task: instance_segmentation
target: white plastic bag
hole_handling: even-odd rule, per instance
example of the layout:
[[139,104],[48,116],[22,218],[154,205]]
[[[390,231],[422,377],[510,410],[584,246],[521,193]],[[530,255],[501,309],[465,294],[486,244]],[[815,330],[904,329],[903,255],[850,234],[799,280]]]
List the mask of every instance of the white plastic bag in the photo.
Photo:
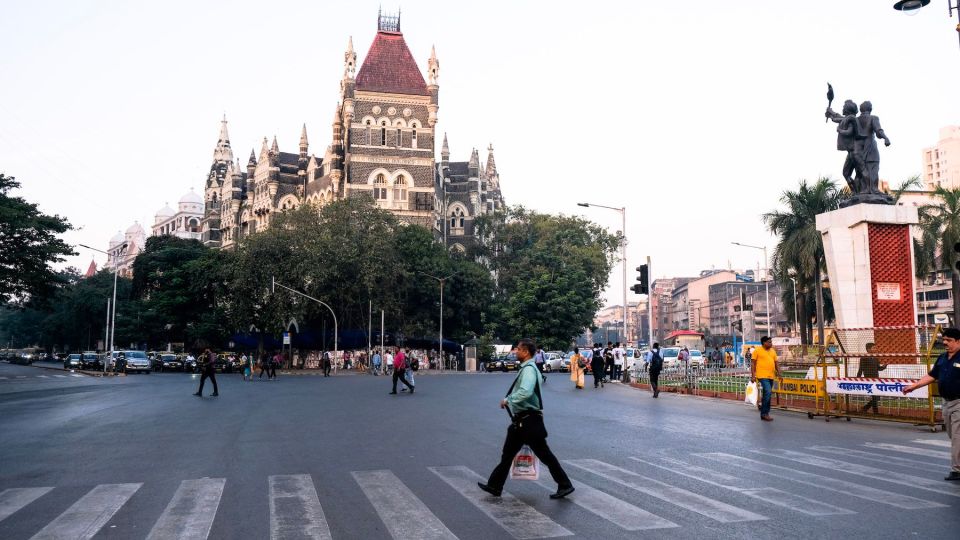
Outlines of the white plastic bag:
[[540,465],[539,460],[528,446],[524,445],[514,458],[510,473],[510,479],[515,480],[531,480],[535,481],[539,479]]
[[756,406],[758,401],[758,388],[756,382],[749,382],[746,387],[745,392],[745,402],[751,405]]

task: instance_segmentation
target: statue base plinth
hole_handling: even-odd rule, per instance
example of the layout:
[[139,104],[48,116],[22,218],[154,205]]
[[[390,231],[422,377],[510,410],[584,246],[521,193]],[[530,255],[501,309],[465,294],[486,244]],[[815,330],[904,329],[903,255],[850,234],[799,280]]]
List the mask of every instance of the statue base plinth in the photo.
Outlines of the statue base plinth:
[[840,208],[845,208],[860,204],[885,205],[893,205],[894,201],[892,197],[884,193],[867,193],[863,194],[857,194],[840,202]]
[[916,300],[914,290],[914,268],[913,245],[910,226],[919,222],[917,207],[882,204],[863,204],[861,198],[861,203],[818,215],[815,225],[822,236],[837,327],[845,329],[916,325]]

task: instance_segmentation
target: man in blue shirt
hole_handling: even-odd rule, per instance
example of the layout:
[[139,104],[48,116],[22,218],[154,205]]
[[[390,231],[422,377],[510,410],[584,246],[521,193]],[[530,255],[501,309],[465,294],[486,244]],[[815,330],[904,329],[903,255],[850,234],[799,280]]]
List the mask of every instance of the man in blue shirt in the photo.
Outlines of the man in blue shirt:
[[903,393],[908,394],[918,388],[937,382],[939,393],[943,400],[942,413],[946,432],[951,441],[951,460],[952,470],[944,480],[951,481],[960,481],[960,329],[954,328],[947,328],[942,331],[942,338],[946,352],[940,355],[928,374],[923,377],[915,383],[904,388]]
[[523,446],[527,444],[537,457],[549,470],[558,487],[557,491],[549,496],[553,499],[560,499],[573,492],[574,488],[559,461],[549,448],[546,441],[547,433],[543,423],[542,408],[542,397],[540,391],[542,377],[533,360],[537,348],[531,339],[521,339],[517,347],[517,359],[523,362],[507,396],[500,403],[500,407],[506,409],[511,416],[512,422],[508,429],[500,462],[491,473],[487,483],[478,482],[478,486],[484,491],[496,497],[500,496],[514,459]]

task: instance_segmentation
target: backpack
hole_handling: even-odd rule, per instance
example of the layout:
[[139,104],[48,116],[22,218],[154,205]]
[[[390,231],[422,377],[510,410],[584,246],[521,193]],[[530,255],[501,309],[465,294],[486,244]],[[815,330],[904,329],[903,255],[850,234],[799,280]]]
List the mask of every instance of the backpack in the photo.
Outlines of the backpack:
[[419,361],[418,359],[414,357],[415,358],[411,358],[410,362],[410,366],[409,366],[412,371],[418,371],[419,367]]
[[652,357],[650,363],[650,370],[661,370],[663,366],[663,360],[658,351],[652,351]]

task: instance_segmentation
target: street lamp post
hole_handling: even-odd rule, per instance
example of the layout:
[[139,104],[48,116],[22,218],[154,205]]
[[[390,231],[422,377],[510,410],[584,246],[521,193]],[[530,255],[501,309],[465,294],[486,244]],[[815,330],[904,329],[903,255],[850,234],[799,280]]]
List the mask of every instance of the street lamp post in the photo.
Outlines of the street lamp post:
[[[123,254],[127,248],[127,244],[123,243],[119,247],[113,266],[114,279],[112,297],[112,314],[109,315],[110,320],[109,329],[109,345],[110,351],[109,356],[105,359],[103,368],[105,374],[108,362],[113,358],[114,347],[116,306],[117,279],[119,263],[117,258]],[[110,253],[82,244],[77,244],[81,247],[107,255],[109,263]],[[108,303],[108,311],[111,309]],[[108,345],[106,342],[105,347]]]
[[[623,278],[623,315],[622,320],[624,341],[629,340],[628,325],[628,315],[627,292],[628,288],[627,283],[627,269],[626,246],[626,232],[625,207],[614,207],[590,203],[576,203],[582,207],[597,207],[616,211],[621,214],[622,224],[622,242],[621,251]],[[628,345],[624,342],[624,346]]]
[[770,270],[768,265],[767,252],[766,246],[757,246],[749,245],[737,242],[730,242],[735,245],[761,250],[763,252],[764,262],[764,278],[765,290],[766,312],[766,321],[767,333],[772,337],[773,333],[770,322],[770,314],[771,308],[769,300],[769,278]]
[[444,277],[437,277],[418,270],[420,274],[438,281],[440,289],[440,307],[439,330],[439,341],[438,345],[440,365],[442,370],[444,367],[443,340],[443,298],[445,281],[457,274],[456,272]]
[[[894,3],[893,8],[907,15],[914,15],[918,13],[920,9],[930,4],[930,0],[899,0]],[[948,14],[951,18],[955,9],[960,15],[960,1],[954,0],[947,0],[948,8]],[[960,33],[960,23],[955,27],[959,35]]]
[[338,347],[338,322],[334,310],[327,303],[296,290],[278,283],[272,275],[271,280],[271,293],[275,293],[275,288],[279,287],[293,293],[314,301],[320,304],[328,309],[333,317],[334,327],[334,359],[337,359]]

